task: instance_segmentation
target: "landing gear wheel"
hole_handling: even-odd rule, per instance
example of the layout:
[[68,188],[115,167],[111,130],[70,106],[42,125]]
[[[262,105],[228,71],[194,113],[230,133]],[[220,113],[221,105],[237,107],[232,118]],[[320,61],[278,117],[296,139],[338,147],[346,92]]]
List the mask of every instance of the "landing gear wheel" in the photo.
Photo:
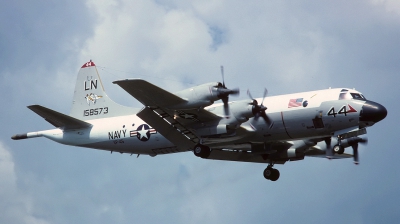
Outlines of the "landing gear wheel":
[[278,180],[280,176],[280,172],[276,169],[271,168],[273,167],[268,167],[264,170],[263,174],[265,178],[269,180],[274,181]]
[[193,152],[194,150],[194,154],[199,157],[203,158],[207,158],[210,154],[210,152],[211,152],[209,147],[204,145],[199,144],[195,146]]
[[339,154],[343,154],[344,152],[344,147],[340,145],[335,145],[333,148],[333,152]]

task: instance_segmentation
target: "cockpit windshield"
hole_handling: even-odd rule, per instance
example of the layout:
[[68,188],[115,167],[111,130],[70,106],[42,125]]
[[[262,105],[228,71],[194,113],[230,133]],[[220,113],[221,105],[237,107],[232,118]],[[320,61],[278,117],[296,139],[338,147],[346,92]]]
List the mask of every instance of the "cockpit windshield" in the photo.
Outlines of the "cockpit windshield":
[[350,93],[353,99],[360,100],[367,100],[365,98],[362,94],[356,93]]
[[343,89],[340,94],[339,96],[339,100],[348,100],[352,99],[359,100],[366,100],[366,99],[362,94],[358,93],[352,93],[345,89]]

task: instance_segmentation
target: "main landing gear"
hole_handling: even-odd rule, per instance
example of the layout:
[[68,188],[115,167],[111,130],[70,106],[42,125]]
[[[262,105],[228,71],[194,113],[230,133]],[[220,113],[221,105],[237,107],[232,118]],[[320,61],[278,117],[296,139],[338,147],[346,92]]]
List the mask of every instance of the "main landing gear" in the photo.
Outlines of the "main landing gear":
[[264,170],[263,174],[265,178],[269,180],[274,181],[278,180],[280,176],[280,174],[279,170],[272,168],[273,166],[273,164],[271,164]]
[[196,156],[203,158],[208,158],[211,152],[211,151],[210,147],[200,144],[198,144],[194,147],[193,151]]

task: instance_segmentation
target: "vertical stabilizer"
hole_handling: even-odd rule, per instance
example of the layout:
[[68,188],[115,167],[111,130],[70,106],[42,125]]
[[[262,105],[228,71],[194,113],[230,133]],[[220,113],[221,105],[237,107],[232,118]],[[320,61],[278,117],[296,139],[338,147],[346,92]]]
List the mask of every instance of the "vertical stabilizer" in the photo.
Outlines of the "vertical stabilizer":
[[135,109],[123,106],[116,103],[109,98],[104,90],[103,85],[94,62],[90,61],[83,65],[79,71],[76,84],[75,89],[72,108],[70,114],[73,117],[82,120],[87,120],[111,117],[127,115],[133,114],[137,111]]

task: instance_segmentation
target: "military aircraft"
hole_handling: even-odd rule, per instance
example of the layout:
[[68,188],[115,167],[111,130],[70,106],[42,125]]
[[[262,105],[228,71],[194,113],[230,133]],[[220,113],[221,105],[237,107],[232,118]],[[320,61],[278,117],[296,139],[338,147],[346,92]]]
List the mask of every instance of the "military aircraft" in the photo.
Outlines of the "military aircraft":
[[[358,144],[368,142],[364,136],[366,129],[385,118],[387,114],[386,108],[378,103],[368,100],[357,90],[346,88],[336,88],[268,97],[265,89],[263,97],[255,98],[248,92],[249,100],[229,101],[229,96],[238,94],[240,90],[227,88],[222,75],[222,82],[209,83],[172,93],[141,79],[129,79],[113,81],[145,106],[137,109],[118,105],[107,96],[94,62],[90,61],[82,66],[78,74],[70,115],[63,114],[39,105],[27,107],[56,127],[55,129],[25,133],[11,136],[15,140],[38,137],[44,137],[63,144],[131,154],[154,156],[164,154],[192,151],[196,156],[206,159],[264,163],[269,164],[263,173],[266,179],[276,181],[280,175],[279,170],[272,168],[276,164],[283,164],[287,161],[303,160],[307,156],[333,159],[354,157],[354,162],[358,165]],[[344,153],[347,147],[352,147],[352,154]],[[218,100],[223,101],[214,104]]]

